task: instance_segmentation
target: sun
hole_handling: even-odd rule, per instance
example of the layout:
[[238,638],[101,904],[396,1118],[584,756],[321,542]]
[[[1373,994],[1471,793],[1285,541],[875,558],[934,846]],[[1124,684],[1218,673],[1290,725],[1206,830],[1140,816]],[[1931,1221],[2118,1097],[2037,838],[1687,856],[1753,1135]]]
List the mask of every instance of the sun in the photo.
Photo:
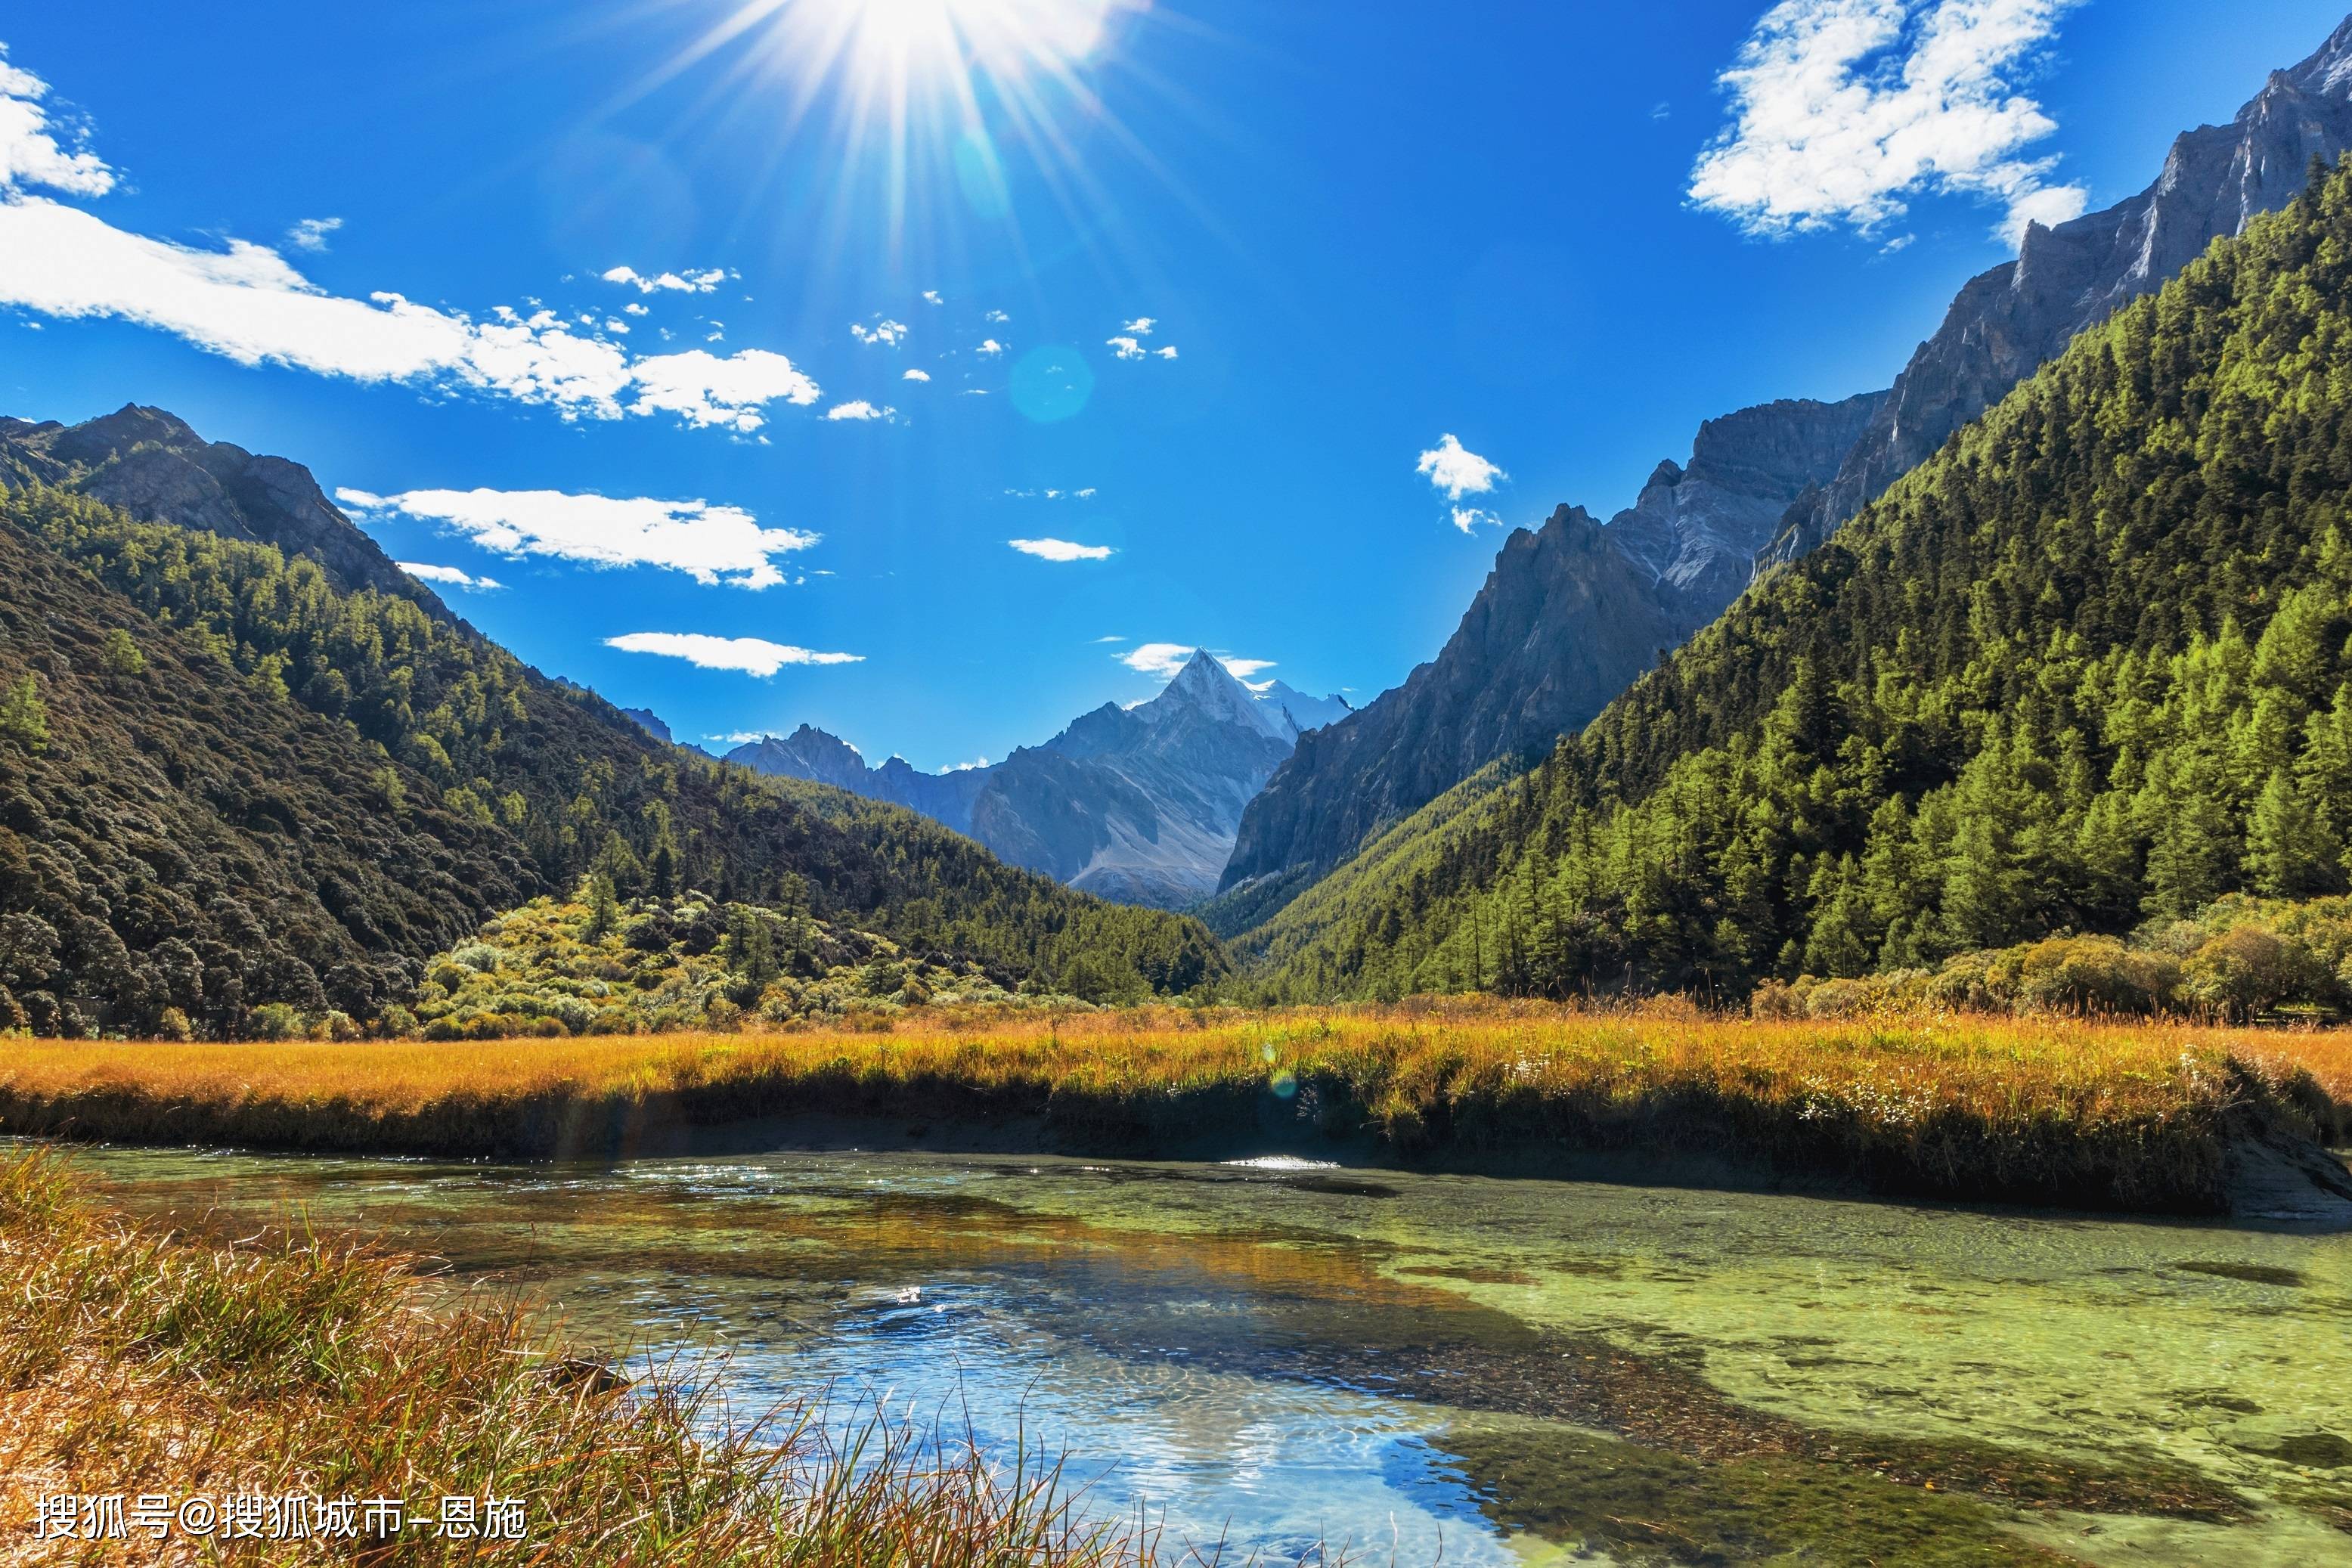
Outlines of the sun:
[[[1089,151],[1133,156],[1142,143],[1111,111],[1097,86],[1138,38],[1141,21],[1171,0],[719,0],[715,13],[686,47],[653,68],[637,89],[641,95],[707,62],[715,68],[692,110],[761,128],[770,153],[756,180],[790,181],[797,171],[822,167],[829,193],[814,249],[835,253],[855,235],[879,234],[894,256],[906,245],[931,245],[949,255],[985,227],[1024,244],[1023,203],[1041,199],[1057,206],[1069,232],[1085,231],[1108,202]],[[654,0],[701,8],[712,0]]]
[[1034,74],[1058,74],[1087,59],[1103,45],[1113,8],[1112,0],[789,0],[785,13],[798,12],[810,35],[835,45],[828,53],[852,72],[870,79],[913,82],[924,75],[951,85],[952,77],[982,71],[1002,84]]

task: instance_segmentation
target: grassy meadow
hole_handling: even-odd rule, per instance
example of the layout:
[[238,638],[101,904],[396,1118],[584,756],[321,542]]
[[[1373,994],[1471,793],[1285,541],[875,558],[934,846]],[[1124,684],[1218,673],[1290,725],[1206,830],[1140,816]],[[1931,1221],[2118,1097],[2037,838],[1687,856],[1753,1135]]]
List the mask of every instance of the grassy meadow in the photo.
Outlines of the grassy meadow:
[[2242,1139],[2352,1142],[2352,1032],[2235,1029],[2182,1024],[1930,1014],[1843,1019],[1727,1019],[1673,1003],[1612,1011],[1468,1000],[1276,1012],[1167,1007],[1022,1015],[937,1008],[768,1032],[506,1040],[230,1043],[13,1042],[0,1055],[0,1133],[152,1142],[518,1158],[609,1157],[698,1130],[769,1120],[858,1119],[915,1141],[950,1130],[990,1129],[1027,1148],[1176,1156],[1288,1148],[1465,1168],[1527,1170],[1593,1153],[1710,1161],[1891,1192],[2201,1213],[2223,1206],[2227,1146]]

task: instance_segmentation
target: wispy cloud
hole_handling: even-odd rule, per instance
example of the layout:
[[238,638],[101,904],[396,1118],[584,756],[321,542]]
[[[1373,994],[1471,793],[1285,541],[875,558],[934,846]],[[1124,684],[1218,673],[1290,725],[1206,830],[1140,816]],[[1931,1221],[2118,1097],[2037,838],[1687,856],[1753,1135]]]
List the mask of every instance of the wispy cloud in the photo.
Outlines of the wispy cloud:
[[922,291],[921,298],[928,303],[934,305],[940,305],[944,303],[943,298],[940,291],[935,289],[927,289]]
[[992,357],[1000,355],[1005,352],[1005,345],[993,338],[990,338],[983,341],[974,352],[981,357]]
[[495,579],[471,574],[457,567],[405,562],[394,563],[403,572],[424,582],[473,591],[496,591],[505,586]]
[[5,44],[0,44],[0,193],[37,185],[81,196],[100,196],[114,188],[115,172],[70,133],[62,143],[42,104],[49,90],[47,81],[7,62]]
[[1093,643],[1097,646],[1120,643],[1129,640],[1124,635],[1108,635],[1093,639]]
[[1732,100],[1732,121],[1696,161],[1688,195],[1696,205],[1724,213],[1751,234],[1775,237],[1847,225],[1867,236],[1906,213],[1908,199],[1921,194],[1965,194],[2002,205],[2000,231],[2016,241],[2028,221],[2061,222],[2082,212],[2087,195],[2080,186],[2047,183],[2056,159],[2022,157],[2022,150],[2057,129],[2035,100],[2020,89],[2042,62],[2061,18],[2078,0],[1785,0],[1766,13],[1718,82]]
[[771,732],[761,731],[738,731],[704,735],[703,740],[736,745],[753,743],[769,738]]
[[888,406],[878,407],[865,400],[859,399],[839,404],[827,410],[824,417],[828,421],[870,421],[893,419],[897,410]]
[[1122,360],[1141,360],[1146,353],[1136,338],[1129,336],[1115,336],[1107,340],[1105,344],[1113,348],[1116,358]]
[[908,382],[927,383],[932,379],[929,374],[919,368],[910,367],[903,372],[901,379]]
[[984,321],[993,324],[1008,323],[1011,319],[1008,313],[1002,309],[987,310],[983,317]]
[[435,523],[493,552],[511,557],[543,556],[606,567],[651,566],[685,573],[704,584],[763,589],[784,582],[778,560],[819,542],[819,535],[791,529],[764,528],[745,510],[702,501],[608,497],[547,490],[415,490],[384,498],[345,488],[335,493],[348,506],[363,512],[397,515]]
[[1451,500],[1459,501],[1464,495],[1491,491],[1498,481],[1508,477],[1499,466],[1465,447],[1453,434],[1443,434],[1437,446],[1418,454],[1416,471],[1429,479],[1433,486]]
[[1120,333],[1139,338],[1150,336],[1156,325],[1156,319],[1147,316],[1139,316],[1122,324],[1118,330]]
[[680,658],[704,668],[738,671],[767,679],[787,666],[825,666],[861,662],[864,656],[835,652],[821,652],[752,637],[728,638],[696,633],[637,632],[606,638],[606,646],[624,651]]
[[1140,645],[1126,653],[1114,656],[1118,661],[1140,673],[1161,679],[1172,679],[1197,650],[1192,647],[1164,642],[1152,642]]
[[1456,528],[1466,534],[1481,525],[1502,526],[1503,517],[1493,511],[1483,508],[1456,506],[1451,509],[1451,519]]
[[47,86],[27,72],[0,61],[0,301],[54,318],[116,317],[167,332],[243,364],[272,363],[365,382],[399,382],[484,393],[554,407],[568,417],[614,418],[667,410],[694,424],[747,431],[761,426],[771,403],[806,405],[819,397],[818,386],[782,354],[753,351],[721,361],[707,354],[636,357],[606,337],[585,334],[545,309],[527,316],[502,307],[485,319],[417,304],[388,291],[361,299],[332,295],[311,283],[269,247],[230,238],[222,250],[199,248],[127,232],[89,213],[28,192],[34,184],[82,196],[102,195],[114,185],[114,173],[89,151],[60,146],[42,104]]
[[905,323],[885,318],[877,318],[873,325],[852,322],[848,328],[853,337],[861,343],[895,346],[904,340],[909,329]]
[[1056,563],[1107,560],[1115,551],[1109,546],[1087,545],[1053,538],[1014,539],[1007,542],[1011,548],[1024,554]]
[[992,765],[991,760],[984,754],[971,761],[948,765],[941,772],[948,773],[984,769]]
[[666,271],[648,277],[625,265],[613,268],[601,274],[602,280],[630,286],[646,294],[665,291],[706,294],[713,292],[729,275],[725,269],[716,268],[682,273]]
[[323,252],[329,248],[329,237],[344,226],[344,219],[338,216],[320,218],[305,218],[298,221],[287,233],[288,241],[297,248],[310,252]]
[[[1125,653],[1112,655],[1120,663],[1140,673],[1161,679],[1173,679],[1199,650],[1195,646],[1163,642],[1144,643]],[[1276,661],[1216,656],[1220,664],[1240,679],[1274,667]],[[1097,641],[1120,641],[1124,638],[1104,638]]]

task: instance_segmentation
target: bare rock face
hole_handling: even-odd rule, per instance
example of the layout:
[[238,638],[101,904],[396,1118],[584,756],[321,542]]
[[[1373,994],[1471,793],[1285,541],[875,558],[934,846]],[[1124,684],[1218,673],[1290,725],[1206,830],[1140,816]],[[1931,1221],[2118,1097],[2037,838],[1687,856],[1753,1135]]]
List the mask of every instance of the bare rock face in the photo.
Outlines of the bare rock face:
[[[1719,615],[1761,570],[1803,554],[2089,327],[2177,273],[2211,243],[2300,192],[2314,155],[2336,159],[2352,144],[2352,17],[2309,59],[2272,78],[2230,125],[2192,130],[2177,140],[2160,178],[2144,193],[2103,212],[2027,232],[2019,258],[1971,279],[1890,390],[1833,404],[1776,402],[1706,423],[1687,465],[1660,463],[1634,504],[1597,530],[1580,511],[1563,508],[1538,535],[1515,534],[1454,638],[1436,658],[1357,713],[1304,741],[1245,814],[1222,889],[1257,885],[1292,897],[1384,828],[1496,758],[1531,757],[1588,721],[1653,660]],[[1566,538],[1579,527],[1594,537],[1580,549]]]
[[2228,125],[2201,127],[2179,136],[2156,183],[2126,201],[2053,227],[2030,226],[2016,260],[1984,272],[1963,288],[1937,333],[1919,347],[1870,426],[1821,493],[1792,507],[1758,562],[1766,567],[1801,556],[2063,348],[2074,336],[2177,274],[2219,237],[2236,234],[2254,216],[2284,205],[2305,187],[2312,158],[2337,159],[2352,145],[2352,18],[2347,18],[2311,58],[2276,73]]
[[1580,728],[1663,654],[1716,616],[1750,581],[1753,558],[1793,500],[1828,479],[1884,401],[1878,393],[1834,403],[1780,401],[1706,422],[1686,465],[1661,462],[1634,504],[1602,526],[1579,507],[1561,506],[1538,531],[1515,531],[1455,633],[1436,658],[1353,716],[1306,736],[1244,815],[1221,886],[1227,890],[1265,877],[1305,880],[1336,866],[1372,836],[1498,758],[1526,759],[1548,750],[1559,735]]
[[1129,710],[1109,703],[1081,716],[1057,735],[990,767],[926,774],[896,756],[872,769],[847,742],[805,725],[787,738],[767,737],[730,752],[727,760],[766,773],[814,780],[918,811],[977,839],[1004,860],[1114,900],[1176,909],[1210,896],[1231,853],[1244,809],[1313,720],[1349,711],[1341,699],[1307,699],[1276,683],[1247,688],[1206,652],[1197,653],[1159,696]]
[[321,565],[333,585],[344,591],[373,590],[412,599],[445,617],[448,614],[436,595],[406,575],[324,495],[307,468],[280,458],[256,456],[232,444],[207,442],[176,416],[159,409],[129,404],[117,413],[75,426],[0,419],[0,487],[30,480],[73,489],[139,518],[278,546],[289,557],[306,556]]

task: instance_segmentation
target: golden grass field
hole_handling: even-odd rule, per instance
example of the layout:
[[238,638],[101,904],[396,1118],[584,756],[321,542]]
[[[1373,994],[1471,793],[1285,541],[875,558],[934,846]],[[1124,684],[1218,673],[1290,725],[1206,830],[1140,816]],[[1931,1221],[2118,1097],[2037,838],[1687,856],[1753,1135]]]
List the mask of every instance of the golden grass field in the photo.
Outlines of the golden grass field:
[[1506,1150],[1614,1148],[1744,1156],[1895,1189],[2158,1207],[2211,1206],[2222,1142],[2280,1121],[2310,1141],[2344,1142],[2352,1127],[2352,1031],[2289,1031],[1966,1015],[1788,1021],[1713,1017],[1679,1005],[1602,1011],[1475,1001],[1268,1012],[1171,1008],[1021,1016],[910,1010],[882,1028],[463,1042],[199,1044],[16,1041],[0,1047],[0,1132],[461,1154],[541,1156],[603,1153],[610,1127],[835,1114],[969,1126],[1042,1118],[1050,1147],[1179,1150],[1204,1135],[1368,1141],[1381,1154],[1464,1161]]

